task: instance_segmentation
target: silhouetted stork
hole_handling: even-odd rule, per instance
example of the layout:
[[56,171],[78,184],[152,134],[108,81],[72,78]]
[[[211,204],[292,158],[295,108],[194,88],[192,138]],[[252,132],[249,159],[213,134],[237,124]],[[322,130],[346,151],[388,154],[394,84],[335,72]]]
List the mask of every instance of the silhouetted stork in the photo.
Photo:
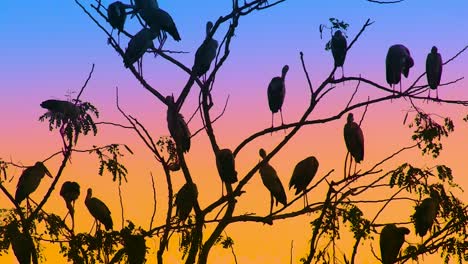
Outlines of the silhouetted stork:
[[295,167],[291,178],[289,184],[289,189],[294,188],[296,189],[295,195],[297,195],[301,192],[304,192],[304,207],[308,206],[307,194],[305,192],[308,186],[318,171],[319,163],[315,156],[310,156],[303,160],[298,163]]
[[420,204],[415,207],[415,212],[413,216],[416,234],[422,237],[424,237],[431,228],[436,218],[438,212],[439,204],[439,198],[435,195],[431,195],[431,197],[423,200]]
[[[268,162],[264,162],[259,168],[259,172],[263,183],[270,193],[271,202],[270,205],[270,214],[272,214],[273,202],[273,198],[277,199],[276,200],[276,207],[278,204],[278,202],[286,206],[287,200],[286,194],[282,184],[275,170]],[[266,153],[264,149],[259,149],[259,154],[264,160],[266,156]]]
[[173,96],[167,96],[166,98],[168,105],[167,115],[168,129],[177,146],[180,147],[183,152],[188,152],[190,149],[190,139],[191,135],[187,125],[182,115],[177,112],[175,101]]
[[352,161],[354,159],[356,163],[360,163],[364,157],[364,140],[363,133],[360,127],[354,120],[353,114],[349,113],[347,118],[347,122],[344,127],[344,138],[346,146],[348,151],[351,155],[349,170],[350,172]]
[[347,52],[347,41],[345,37],[341,31],[337,30],[334,34],[331,40],[331,49],[334,60],[334,63],[335,67],[341,67],[342,69],[342,77],[344,77],[344,72],[343,67]]
[[135,62],[139,61],[137,69],[140,75],[142,75],[142,58],[145,52],[150,48],[154,48],[153,39],[158,35],[150,29],[144,28],[141,30],[131,38],[129,42],[126,50],[124,56],[124,64],[126,68],[127,68]]
[[36,162],[34,166],[29,167],[25,169],[19,179],[15,195],[15,201],[19,204],[25,199],[29,197],[30,194],[36,190],[40,183],[43,177],[46,175],[52,178],[51,174],[46,167],[43,162]]
[[380,237],[380,245],[382,261],[383,264],[391,264],[395,263],[395,262],[398,257],[399,252],[405,240],[405,235],[409,234],[410,230],[404,227],[397,227],[393,224],[388,224],[382,229]]
[[78,117],[80,113],[80,108],[72,102],[61,100],[50,99],[50,100],[43,101],[40,105],[42,108],[46,109],[55,114],[59,114],[63,115],[64,118],[67,118],[74,119]]
[[150,7],[146,8],[142,8],[139,13],[142,18],[147,24],[150,27],[152,31],[156,33],[160,44],[158,49],[162,48],[167,38],[166,32],[170,34],[172,38],[176,41],[180,41],[181,39],[180,35],[174,22],[170,14],[159,8]]
[[10,242],[12,246],[13,251],[17,259],[20,264],[31,264],[31,256],[33,252],[34,248],[34,243],[32,240],[31,236],[27,235],[23,232],[19,231],[17,222],[13,222],[8,225],[6,231],[6,237]]
[[289,65],[285,65],[282,69],[282,74],[280,78],[279,76],[272,78],[269,84],[267,92],[268,98],[269,107],[272,113],[272,129],[273,127],[273,115],[279,111],[281,116],[282,125],[284,125],[283,120],[282,111],[282,107],[284,100],[286,91],[285,84],[285,78],[287,73],[289,69]]
[[[430,53],[427,55],[426,64],[426,74],[428,82],[430,89],[434,90],[436,90],[436,97],[438,100],[438,91],[437,89],[440,84],[443,64],[441,56],[436,46],[433,46]],[[428,98],[430,98],[430,91],[429,89],[429,93]]]
[[235,160],[232,151],[229,149],[221,149],[217,154],[216,159],[216,163],[218,171],[219,174],[223,182],[227,183],[228,184],[232,184],[238,181],[237,176],[237,172],[235,169]]
[[188,217],[194,205],[198,195],[198,191],[196,185],[194,184],[186,183],[179,191],[176,196],[175,202],[176,208],[176,214],[178,217],[180,221],[184,222]]
[[131,6],[123,4],[122,2],[118,1],[117,1],[110,4],[107,9],[108,21],[109,23],[112,27],[111,36],[112,34],[114,29],[118,29],[118,41],[120,44],[120,34],[123,30],[127,15],[126,10],[126,9],[131,7]]
[[205,75],[208,71],[210,67],[211,62],[215,59],[218,46],[218,41],[210,37],[209,36],[211,30],[214,24],[209,20],[206,25],[206,37],[204,41],[201,45],[196,52],[195,57],[194,64],[192,68],[192,72],[198,77]]
[[411,56],[408,48],[401,44],[397,44],[390,47],[387,54],[386,59],[386,79],[388,84],[394,89],[394,85],[400,83],[400,93],[401,91],[401,76],[402,72],[406,79],[408,77],[410,68],[414,66],[414,61]]
[[150,8],[159,8],[159,6],[157,0],[135,0],[134,3],[135,1],[134,11],[131,13],[136,13],[140,11],[141,9]]
[[[107,230],[111,230],[113,227],[113,222],[111,217],[111,213],[107,206],[100,200],[98,198],[92,197],[92,189],[88,187],[87,194],[85,201],[85,204],[92,216],[95,218],[96,222],[98,221],[104,225],[106,229]],[[98,229],[97,226],[96,229]]]
[[60,191],[60,195],[62,196],[66,203],[67,208],[71,216],[72,220],[72,224],[74,227],[74,205],[80,194],[80,185],[76,182],[67,181],[63,183],[63,184]]

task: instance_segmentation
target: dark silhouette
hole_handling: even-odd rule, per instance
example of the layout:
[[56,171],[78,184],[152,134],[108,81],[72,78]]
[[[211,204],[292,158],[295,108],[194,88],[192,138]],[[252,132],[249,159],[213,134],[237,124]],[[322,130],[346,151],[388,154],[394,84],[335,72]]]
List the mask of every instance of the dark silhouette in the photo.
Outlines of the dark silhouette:
[[[285,207],[287,203],[287,199],[285,191],[281,182],[275,170],[268,162],[264,162],[264,163],[260,165],[259,172],[261,176],[262,181],[266,188],[269,190],[271,199],[270,208],[270,214],[272,213],[273,203],[273,198],[277,199],[276,200],[276,207],[280,201]],[[260,156],[265,160],[266,154],[265,149],[260,149],[259,152]]]
[[269,84],[267,92],[268,98],[269,107],[272,113],[272,129],[273,127],[273,117],[274,113],[280,112],[282,125],[284,125],[283,121],[282,110],[282,106],[284,101],[286,89],[285,88],[285,78],[287,73],[289,69],[289,65],[285,65],[282,69],[282,74],[280,78],[279,76],[272,78]]
[[58,114],[62,114],[64,117],[72,119],[76,118],[80,113],[80,108],[72,102],[61,100],[50,99],[50,100],[43,101],[40,105],[43,108],[48,110],[53,113]]
[[186,183],[179,191],[176,196],[175,202],[176,208],[176,214],[181,222],[184,222],[188,217],[193,207],[198,196],[198,192],[197,188],[195,184],[187,183]]
[[111,217],[111,213],[107,206],[100,200],[98,198],[92,197],[92,189],[88,187],[87,194],[85,201],[85,204],[91,214],[94,218],[105,226],[106,230],[111,230],[113,227],[113,222]]
[[150,8],[159,8],[158,2],[155,0],[135,0],[134,3],[135,1],[134,11],[131,13],[136,13],[140,11],[141,9]]
[[62,196],[66,203],[67,208],[73,220],[74,218],[74,205],[80,194],[80,185],[76,182],[67,181],[63,183],[63,184],[60,191],[60,195]]
[[153,32],[157,33],[158,38],[160,42],[160,48],[162,47],[167,37],[166,32],[170,34],[172,38],[176,41],[180,41],[181,39],[180,35],[174,22],[170,14],[160,8],[156,8],[154,7],[148,7],[140,9],[139,13],[142,18],[147,24]]
[[431,228],[434,222],[438,212],[439,202],[438,198],[436,196],[424,199],[421,203],[415,207],[415,212],[413,216],[416,234],[422,237],[424,237]]
[[[438,51],[437,47],[433,46],[430,53],[427,55],[426,64],[426,73],[427,79],[430,89],[435,90],[436,90],[436,97],[438,100],[438,91],[437,89],[440,84],[443,64],[442,59],[440,53],[438,53]],[[430,91],[429,89],[429,93],[428,97],[430,97]]]
[[334,60],[334,63],[335,67],[341,67],[342,69],[342,77],[344,76],[344,72],[343,67],[345,60],[347,52],[347,41],[345,37],[340,30],[337,30],[334,34],[331,41],[331,49]]
[[139,60],[138,67],[138,71],[142,76],[142,57],[147,50],[154,47],[153,39],[158,35],[150,29],[144,28],[131,38],[129,42],[126,50],[124,56],[124,64],[127,69],[131,65]]
[[[354,120],[353,114],[349,113],[347,118],[347,122],[344,127],[344,138],[346,146],[348,151],[352,157],[351,161],[354,159],[356,163],[360,163],[364,157],[364,140],[363,133],[360,127]],[[351,169],[351,163],[350,164]]]
[[211,62],[215,59],[217,51],[218,45],[218,41],[208,36],[214,24],[210,21],[206,25],[206,37],[204,41],[197,51],[196,51],[194,64],[192,68],[192,72],[198,77],[205,75],[208,71],[210,67]]
[[[289,189],[294,188],[296,189],[295,195],[297,195],[301,192],[305,192],[308,186],[318,171],[319,163],[315,156],[310,156],[303,160],[298,163],[295,167],[291,178],[289,184]],[[308,205],[307,194],[304,194],[304,206]]]
[[176,111],[176,106],[173,96],[167,96],[166,98],[168,105],[167,115],[168,129],[177,146],[184,152],[189,152],[191,143],[190,140],[191,135],[187,125],[182,115]]
[[107,9],[108,21],[112,27],[112,31],[115,29],[119,30],[118,31],[118,37],[122,31],[123,31],[125,22],[127,17],[126,8],[131,7],[127,5],[126,5],[119,1],[117,1],[110,4]]
[[386,59],[386,79],[388,84],[394,89],[394,85],[400,83],[400,93],[401,91],[401,76],[402,72],[406,79],[408,77],[410,68],[414,66],[414,61],[411,56],[408,48],[401,44],[397,44],[390,47],[387,54]]
[[31,264],[31,256],[33,252],[34,248],[34,244],[31,237],[29,235],[25,235],[24,233],[19,231],[17,222],[13,222],[8,224],[6,232],[7,239],[9,240],[12,246],[13,251],[17,259],[20,264]]
[[145,239],[144,236],[140,235],[133,235],[128,232],[129,231],[125,232],[122,231],[122,236],[124,244],[125,251],[128,257],[128,262],[126,263],[133,264],[141,264],[145,263],[146,247]]
[[382,229],[380,237],[380,245],[382,261],[383,264],[394,264],[398,256],[400,250],[403,244],[405,239],[405,235],[410,233],[409,229],[402,227],[398,228],[393,224],[388,224]]
[[34,166],[29,167],[25,169],[19,179],[15,196],[15,201],[19,204],[25,199],[33,192],[37,189],[43,177],[46,175],[52,178],[51,174],[42,162],[36,162]]
[[238,181],[237,176],[237,172],[235,169],[235,160],[232,151],[229,149],[221,149],[217,154],[216,159],[216,163],[218,171],[219,174],[223,182],[230,184],[234,183]]

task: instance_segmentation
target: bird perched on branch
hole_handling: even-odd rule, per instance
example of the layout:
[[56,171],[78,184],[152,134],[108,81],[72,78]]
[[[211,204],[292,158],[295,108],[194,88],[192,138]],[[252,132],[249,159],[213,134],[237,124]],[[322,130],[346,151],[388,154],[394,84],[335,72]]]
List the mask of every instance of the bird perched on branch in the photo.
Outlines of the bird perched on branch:
[[198,77],[205,75],[208,71],[210,67],[211,62],[215,59],[218,46],[218,41],[209,36],[211,30],[214,24],[209,20],[206,24],[206,37],[204,41],[201,46],[197,50],[195,56],[194,64],[192,68],[192,72]]
[[111,217],[111,213],[107,206],[100,200],[98,198],[92,197],[92,189],[88,187],[87,194],[85,201],[85,204],[91,214],[95,219],[97,221],[105,225],[106,230],[111,230],[113,227],[113,222]]
[[410,54],[409,49],[403,45],[399,44],[390,47],[387,54],[386,59],[386,79],[388,84],[394,89],[394,85],[400,83],[400,93],[401,91],[401,76],[402,72],[406,79],[409,74],[410,68],[414,66],[414,61]]
[[187,183],[179,190],[179,191],[176,196],[175,202],[176,208],[176,214],[181,222],[184,222],[188,217],[191,211],[195,204],[195,202],[198,196],[198,192],[197,188],[195,184]]
[[219,175],[220,175],[222,181],[228,184],[232,184],[238,181],[237,176],[237,172],[235,169],[235,160],[232,151],[229,149],[222,149],[217,153],[216,158],[216,163]]
[[144,28],[141,30],[131,38],[129,42],[126,50],[124,56],[124,64],[126,68],[138,61],[139,61],[137,66],[139,74],[142,75],[142,58],[148,49],[154,48],[153,40],[157,35],[152,29]]
[[67,208],[72,218],[72,222],[74,222],[74,205],[80,194],[80,185],[76,182],[67,181],[63,183],[63,184],[60,191],[60,195],[62,196],[66,203]]
[[[271,202],[270,205],[270,214],[272,213],[273,203],[273,198],[277,199],[276,200],[276,207],[278,204],[278,202],[286,206],[287,202],[287,199],[285,191],[275,169],[266,161],[261,161],[263,162],[260,166],[259,171],[263,183],[270,193]],[[264,160],[266,156],[266,153],[264,149],[259,149],[259,154]]]
[[59,114],[63,116],[63,118],[65,118],[74,119],[78,117],[80,113],[80,107],[71,102],[62,100],[49,99],[51,100],[48,100],[44,101],[39,105],[43,108],[49,110],[51,113],[55,114]]
[[123,4],[122,2],[118,1],[117,1],[110,4],[107,9],[108,22],[112,27],[111,36],[112,34],[114,29],[118,29],[119,43],[120,41],[120,33],[123,31],[127,15],[126,10],[126,9],[131,7],[131,6]]
[[51,174],[46,167],[43,162],[36,162],[34,166],[29,167],[25,169],[19,179],[15,195],[15,201],[19,204],[25,199],[29,197],[30,194],[36,190],[40,183],[43,177],[46,175],[52,178]]
[[282,125],[284,125],[282,113],[282,106],[284,101],[286,89],[285,88],[285,78],[287,73],[289,69],[289,65],[285,65],[282,69],[282,74],[280,78],[279,76],[272,78],[269,84],[267,92],[268,98],[269,107],[272,113],[272,129],[273,127],[273,117],[274,113],[280,112]]
[[174,100],[174,96],[167,96],[166,98],[168,105],[167,115],[168,129],[177,146],[184,152],[189,152],[191,143],[190,140],[191,135],[187,125],[182,115],[177,111],[177,107]]
[[318,171],[319,163],[315,156],[310,156],[303,160],[298,163],[295,167],[291,178],[289,184],[289,189],[294,188],[296,189],[295,195],[297,195],[301,192],[304,192],[304,206],[308,205],[307,195],[305,192],[308,186]]
[[347,52],[347,41],[341,30],[337,30],[334,34],[331,40],[331,49],[334,60],[334,63],[335,67],[341,67],[342,69],[342,77],[344,77],[344,72],[343,67],[345,60]]
[[391,264],[395,263],[395,262],[398,257],[399,252],[405,240],[405,235],[410,233],[409,229],[402,227],[397,227],[393,224],[388,224],[382,229],[380,237],[380,245],[382,261],[383,264]]
[[176,41],[180,41],[181,39],[180,35],[175,24],[175,23],[169,13],[160,8],[152,6],[139,9],[139,13],[142,18],[151,29],[152,31],[156,33],[161,46],[158,48],[161,49],[165,42],[167,38],[166,31]]
[[358,124],[354,120],[353,114],[349,113],[347,118],[347,122],[344,127],[344,137],[346,146],[348,151],[352,156],[349,168],[351,168],[353,158],[356,163],[360,163],[364,157],[364,139],[362,130]]
[[[426,73],[427,79],[430,89],[434,90],[436,90],[436,97],[438,100],[438,91],[437,89],[440,84],[443,64],[441,56],[436,46],[433,46],[430,53],[427,55],[426,64]],[[429,89],[429,93],[428,98],[430,98],[430,91]]]
[[420,204],[415,207],[415,212],[412,217],[414,222],[416,234],[422,237],[424,237],[427,233],[432,227],[437,215],[439,207],[439,203],[440,201],[437,194],[434,192],[432,192],[430,197],[423,200]]

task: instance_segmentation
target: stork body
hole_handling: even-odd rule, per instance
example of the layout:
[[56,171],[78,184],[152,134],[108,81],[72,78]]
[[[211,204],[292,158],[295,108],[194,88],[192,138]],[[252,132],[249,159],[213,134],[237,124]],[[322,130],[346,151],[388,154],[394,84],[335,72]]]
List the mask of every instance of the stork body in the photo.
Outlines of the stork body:
[[[436,90],[437,97],[438,99],[438,91],[437,89],[440,84],[443,64],[442,59],[440,53],[438,53],[438,51],[437,47],[433,46],[430,53],[427,55],[426,64],[426,73],[427,79],[430,89],[435,90]],[[430,97],[430,92],[429,90],[429,96],[427,97]]]
[[208,71],[210,67],[211,62],[215,59],[218,46],[218,41],[210,37],[209,36],[211,30],[213,26],[212,22],[208,21],[206,25],[206,37],[204,41],[197,51],[195,55],[195,59],[194,64],[192,68],[192,72],[198,77],[205,75]]
[[175,202],[176,208],[176,213],[180,221],[184,222],[188,217],[194,205],[198,195],[198,192],[197,188],[195,184],[186,183],[179,191],[176,196]]
[[87,191],[87,195],[85,200],[85,204],[91,214],[94,218],[105,226],[106,230],[111,230],[113,227],[113,222],[111,217],[111,213],[107,206],[100,200],[98,198],[92,197],[92,190],[90,187]]
[[[287,202],[287,199],[285,191],[276,171],[268,162],[264,162],[260,167],[259,170],[261,177],[263,183],[270,193],[271,198],[270,209],[270,215],[272,212],[273,204],[273,200],[276,199],[276,207],[280,203],[286,206]],[[266,153],[264,149],[260,149],[259,153],[263,160],[266,158]]]
[[344,76],[343,67],[345,60],[347,52],[347,41],[345,37],[341,31],[337,30],[334,34],[331,41],[331,49],[334,60],[334,63],[335,67],[341,67],[342,69],[342,77]]
[[43,101],[40,105],[43,108],[48,110],[52,113],[56,114],[60,114],[71,119],[73,119],[79,116],[80,112],[80,108],[72,102],[61,100],[50,99],[50,100]]
[[400,93],[401,91],[401,73],[407,78],[409,74],[410,68],[414,66],[414,61],[411,56],[408,48],[401,44],[397,44],[390,47],[387,54],[386,59],[386,79],[388,84],[394,89],[394,85],[400,83]]
[[117,29],[118,31],[118,36],[123,31],[127,15],[126,10],[128,6],[119,1],[117,1],[110,4],[107,9],[108,21],[112,27],[114,29],[112,30]]
[[168,129],[177,146],[180,147],[183,152],[189,152],[191,143],[190,140],[191,135],[187,125],[182,115],[177,111],[173,96],[166,97],[168,103],[167,118],[168,125]]
[[380,239],[380,245],[382,261],[383,264],[394,264],[398,258],[399,252],[405,240],[405,235],[410,233],[409,229],[402,227],[397,227],[393,224],[389,224],[384,227],[381,232]]
[[349,176],[353,159],[356,162],[355,167],[357,163],[360,163],[364,158],[364,139],[362,130],[358,124],[354,120],[353,114],[350,112],[347,118],[347,122],[344,127],[344,138],[346,146],[348,151],[351,155],[350,163],[348,171]]
[[[295,167],[291,178],[289,184],[289,189],[294,188],[296,189],[295,195],[297,195],[301,192],[305,192],[308,186],[318,171],[319,163],[315,156],[310,156],[303,160],[298,163]],[[308,205],[307,194],[304,194],[304,200],[305,206]]]
[[234,183],[238,181],[237,177],[237,173],[235,169],[235,160],[232,151],[229,149],[221,149],[218,153],[216,157],[216,163],[218,171],[219,174],[223,182],[230,184]]
[[36,162],[34,166],[29,167],[25,169],[19,179],[15,195],[15,201],[19,204],[25,199],[33,192],[37,189],[43,177],[46,175],[52,178],[51,174],[42,162]]
[[282,70],[282,74],[280,78],[279,76],[272,78],[269,84],[267,92],[269,107],[272,113],[272,129],[273,127],[273,117],[274,113],[280,112],[281,116],[282,125],[284,125],[282,113],[282,107],[284,100],[286,91],[285,84],[285,78],[287,73],[289,69],[289,65],[285,65]]
[[169,13],[159,8],[150,7],[146,8],[142,8],[139,13],[142,18],[153,31],[157,33],[160,38],[161,43],[161,30],[163,35],[167,32],[176,41],[180,41],[181,39],[180,35],[175,24],[175,23]]
[[427,198],[422,201],[421,204],[415,207],[415,212],[413,216],[416,234],[422,237],[424,237],[431,228],[436,218],[438,211],[439,204],[438,199],[431,197],[432,198]]
[[142,65],[141,61],[144,54],[149,48],[154,48],[153,39],[158,35],[150,29],[144,28],[141,30],[131,38],[129,42],[126,50],[124,56],[124,64],[126,68],[138,61],[140,61],[138,65],[138,70],[141,75],[142,71]]
[[78,198],[80,194],[80,185],[76,182],[65,181],[63,184],[60,191],[60,195],[62,196],[66,203],[67,208],[73,220],[74,214],[74,204],[75,202]]

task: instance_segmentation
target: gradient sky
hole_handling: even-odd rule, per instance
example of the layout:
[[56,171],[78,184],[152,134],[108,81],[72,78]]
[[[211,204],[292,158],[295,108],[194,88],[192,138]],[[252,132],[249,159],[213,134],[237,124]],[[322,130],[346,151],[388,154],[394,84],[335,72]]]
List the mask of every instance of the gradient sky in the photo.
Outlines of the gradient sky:
[[[438,47],[444,61],[468,44],[466,12],[468,5],[466,0],[443,1],[433,0],[418,1],[410,0],[394,5],[379,5],[360,0],[334,0],[320,1],[290,0],[273,8],[242,18],[232,44],[230,57],[217,77],[213,115],[220,112],[228,95],[229,104],[224,117],[214,125],[221,147],[234,148],[249,135],[270,126],[271,114],[267,106],[266,89],[271,78],[280,74],[284,63],[290,66],[286,83],[287,91],[283,111],[285,122],[296,121],[305,110],[309,99],[307,83],[300,64],[299,52],[303,51],[314,88],[318,86],[332,68],[332,55],[323,49],[330,36],[326,34],[320,39],[318,28],[332,16],[350,23],[348,35],[352,40],[368,17],[375,23],[367,29],[347,56],[344,70],[346,76],[363,76],[385,86],[384,59],[389,46],[400,43],[408,47],[415,62],[408,79],[403,79],[403,87],[409,84],[424,71],[425,59],[433,44]],[[122,108],[143,122],[156,139],[162,135],[168,135],[164,107],[147,92],[123,66],[122,59],[107,43],[105,35],[81,10],[73,1],[5,1],[2,5],[3,12],[0,18],[0,32],[3,36],[0,46],[0,76],[3,88],[0,103],[3,124],[0,139],[0,158],[29,165],[62,148],[57,131],[49,132],[46,124],[36,121],[44,111],[39,105],[44,99],[63,99],[66,92],[78,92],[87,76],[92,64],[96,65],[93,77],[82,97],[99,108],[102,121],[125,122],[115,108],[115,87],[119,87]],[[134,133],[114,127],[100,127],[100,135],[83,138],[78,148],[85,149],[95,144],[126,143],[136,152],[128,158],[129,182],[123,186],[125,217],[147,229],[152,211],[150,172],[156,177],[158,198],[156,225],[162,224],[164,218],[166,189],[161,168],[153,160]],[[296,220],[275,222],[273,227],[259,224],[236,224],[226,230],[234,240],[239,263],[288,263],[290,242],[294,240],[294,263],[305,254],[310,233],[308,224],[313,218],[306,216]],[[329,124],[303,128],[292,142],[270,162],[276,169],[285,186],[288,182],[296,161],[313,154],[320,160],[320,175],[334,168],[338,171],[333,176],[341,179],[343,163],[346,152],[342,136],[343,119]],[[363,125],[366,142],[366,159],[362,166],[367,168],[395,151],[401,146],[411,144],[411,130],[402,124],[408,102],[403,100],[370,107]],[[169,38],[164,48],[191,52],[173,56],[190,67],[193,62],[193,54],[204,37],[205,23],[229,12],[231,0],[170,1],[160,0],[160,6],[171,14],[183,40],[178,43]],[[427,112],[449,115],[455,120],[455,132],[444,144],[444,152],[437,160],[422,158],[417,151],[405,153],[390,163],[393,167],[409,160],[416,165],[432,167],[437,164],[446,164],[452,168],[457,181],[463,189],[468,189],[466,157],[468,125],[460,120],[468,113],[467,108],[417,102]],[[116,183],[112,183],[110,175],[97,176],[97,158],[75,154],[61,182],[72,179],[81,183],[82,195],[77,203],[77,231],[88,232],[93,221],[83,204],[85,189],[92,186],[96,195],[110,206],[116,228],[122,228]],[[206,133],[201,133],[192,140],[193,144],[187,158],[199,190],[202,206],[217,198],[221,189],[212,154],[208,154]],[[145,55],[144,72],[148,81],[164,95],[178,94],[188,78],[184,72],[159,58]],[[257,174],[246,187],[247,193],[240,198],[236,214],[249,212],[268,213],[269,196]],[[279,132],[254,141],[241,152],[236,161],[241,176],[259,161],[258,148],[263,147],[269,152],[285,135]],[[312,114],[311,118],[326,116],[343,108],[356,85],[347,83],[329,95]],[[463,54],[444,68],[442,83],[468,75],[468,54]],[[462,80],[456,84],[440,88],[439,96],[448,99],[468,99],[467,80]],[[67,212],[64,204],[56,191],[45,209],[63,216]],[[214,263],[233,263],[231,252],[216,247],[209,259]],[[187,119],[194,111],[199,89],[195,86],[182,112]],[[402,220],[408,220],[413,204],[391,208],[384,219],[394,220],[395,212],[407,215]],[[356,99],[374,98],[383,94],[380,90],[362,85]],[[359,263],[377,263],[376,259],[362,251]],[[44,179],[42,185],[32,197],[38,199],[52,180]],[[136,22],[129,19],[125,28],[133,33],[138,30]],[[324,197],[324,189],[320,188],[309,195],[310,199]],[[198,116],[189,126],[193,132],[202,126]],[[182,175],[176,172],[174,179],[176,186],[182,186]],[[177,263],[177,252],[168,255],[168,263]],[[13,192],[17,182],[16,176],[6,187]],[[47,164],[52,171],[56,171],[58,158]],[[0,256],[0,262],[11,262],[14,256]],[[48,261],[54,259],[54,250],[47,250]],[[20,176],[21,169],[10,169],[11,175]],[[467,203],[467,193],[455,192]],[[155,262],[155,254],[147,255],[150,264]],[[124,49],[128,39],[121,36],[121,44]],[[353,112],[360,118],[364,109]],[[410,236],[410,242],[419,242],[418,238]],[[153,239],[148,246],[157,245],[157,239]],[[8,202],[2,194],[0,204]],[[280,124],[279,116],[275,116],[275,124]],[[178,248],[176,238],[171,249]],[[378,249],[377,240],[373,242],[374,249]],[[219,33],[214,36],[219,40],[223,35]],[[374,217],[370,208],[367,217]],[[101,19],[102,23],[110,30],[110,26]],[[294,192],[287,192],[289,200]],[[420,84],[427,83],[424,77]],[[93,1],[82,1],[87,5]]]

